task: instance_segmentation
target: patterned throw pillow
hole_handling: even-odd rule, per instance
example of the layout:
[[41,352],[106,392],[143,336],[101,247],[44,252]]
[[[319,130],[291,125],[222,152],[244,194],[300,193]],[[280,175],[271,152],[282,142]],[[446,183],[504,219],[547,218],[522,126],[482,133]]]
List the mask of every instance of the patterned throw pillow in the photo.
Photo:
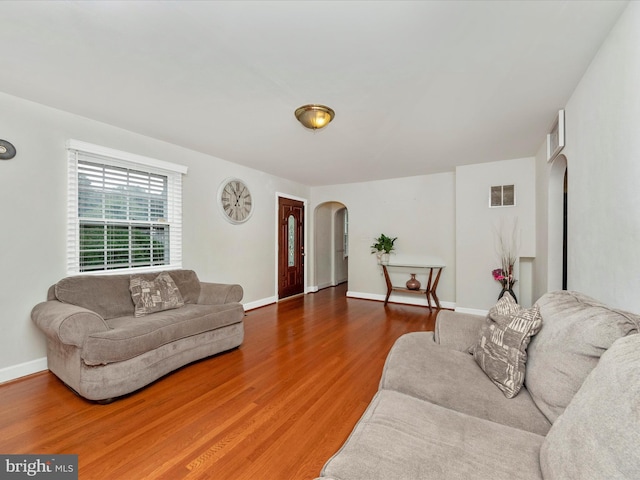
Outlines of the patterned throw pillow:
[[525,309],[517,304],[511,295],[506,293],[489,312],[477,343],[471,350],[477,363],[492,381],[504,394],[508,398],[513,398],[519,393],[524,381],[527,355],[526,350],[532,336],[538,333],[542,325],[542,319],[537,304],[529,309]]
[[130,289],[133,302],[135,306],[134,317],[141,317],[151,313],[178,308],[184,305],[183,297],[171,277],[167,272],[163,272],[151,281],[146,280],[138,276],[132,276],[130,280]]

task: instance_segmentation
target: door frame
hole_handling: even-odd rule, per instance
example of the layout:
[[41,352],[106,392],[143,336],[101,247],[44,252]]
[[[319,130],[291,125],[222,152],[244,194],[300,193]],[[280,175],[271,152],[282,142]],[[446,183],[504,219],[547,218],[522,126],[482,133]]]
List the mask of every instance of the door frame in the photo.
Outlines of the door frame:
[[308,199],[280,192],[275,192],[275,201],[274,236],[275,241],[274,280],[274,295],[276,302],[280,302],[278,288],[279,282],[278,273],[279,263],[278,265],[279,243],[279,198],[284,198],[301,202],[303,203],[304,215],[304,233],[303,231],[305,249],[304,253],[305,257],[303,272],[303,294],[309,293],[308,282],[308,274],[309,262],[312,257],[309,253],[308,230],[309,221],[308,212]]
[[565,180],[565,174],[569,177],[568,168],[568,160],[566,156],[561,153],[552,161],[548,176],[547,211],[547,282],[545,291],[561,290],[563,285],[563,254],[565,230],[564,224]]

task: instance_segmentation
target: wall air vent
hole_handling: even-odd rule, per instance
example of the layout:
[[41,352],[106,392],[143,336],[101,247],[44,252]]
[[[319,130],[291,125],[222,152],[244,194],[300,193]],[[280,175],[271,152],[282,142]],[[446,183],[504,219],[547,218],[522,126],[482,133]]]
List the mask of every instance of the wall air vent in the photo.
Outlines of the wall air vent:
[[490,193],[490,207],[500,207],[515,206],[515,185],[503,185],[501,186],[492,186]]

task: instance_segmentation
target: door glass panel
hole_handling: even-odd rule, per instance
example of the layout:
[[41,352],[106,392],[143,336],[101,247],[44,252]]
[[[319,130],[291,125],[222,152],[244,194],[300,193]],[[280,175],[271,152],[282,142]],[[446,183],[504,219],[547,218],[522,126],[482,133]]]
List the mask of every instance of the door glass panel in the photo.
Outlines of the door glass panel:
[[292,214],[288,218],[288,267],[295,267],[295,227],[295,218]]

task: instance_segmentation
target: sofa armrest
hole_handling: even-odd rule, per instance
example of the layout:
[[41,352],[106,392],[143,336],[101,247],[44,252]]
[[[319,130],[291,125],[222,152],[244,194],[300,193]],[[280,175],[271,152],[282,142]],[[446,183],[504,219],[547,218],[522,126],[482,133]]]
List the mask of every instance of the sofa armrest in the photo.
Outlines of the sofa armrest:
[[455,350],[466,351],[477,342],[485,317],[477,315],[461,313],[448,310],[441,310],[436,318],[435,335],[435,342]]
[[243,290],[241,286],[237,284],[225,284],[205,282],[201,282],[201,289],[198,304],[205,304],[214,305],[238,302],[243,298]]
[[109,327],[101,316],[90,310],[75,305],[63,303],[56,300],[39,303],[34,307],[31,313],[31,317],[34,323],[46,334],[48,338],[70,345],[74,345],[81,348],[87,336],[94,333],[108,331]]

